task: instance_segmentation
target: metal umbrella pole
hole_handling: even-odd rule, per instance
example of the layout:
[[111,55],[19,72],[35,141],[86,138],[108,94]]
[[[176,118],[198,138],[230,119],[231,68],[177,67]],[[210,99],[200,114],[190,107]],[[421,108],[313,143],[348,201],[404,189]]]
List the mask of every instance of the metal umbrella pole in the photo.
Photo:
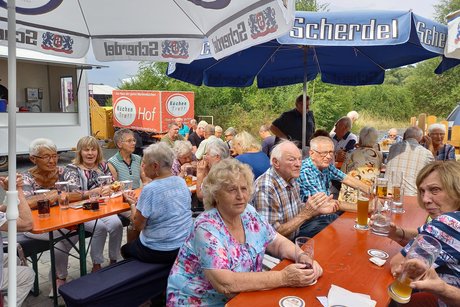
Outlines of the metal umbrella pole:
[[308,46],[303,46],[304,54],[304,62],[303,60],[304,68],[303,89],[303,94],[302,115],[302,158],[306,157],[308,153],[307,151],[306,144],[306,118],[307,114],[306,109],[307,84],[308,73],[307,70],[307,60]]
[[8,306],[16,306],[17,296],[17,282],[16,269],[17,261],[16,252],[17,238],[18,198],[18,193],[16,189],[16,92],[17,90],[16,77],[16,5],[15,0],[8,0],[7,4],[8,14],[8,86],[9,90],[8,105],[8,177],[7,206],[8,234],[8,289]]

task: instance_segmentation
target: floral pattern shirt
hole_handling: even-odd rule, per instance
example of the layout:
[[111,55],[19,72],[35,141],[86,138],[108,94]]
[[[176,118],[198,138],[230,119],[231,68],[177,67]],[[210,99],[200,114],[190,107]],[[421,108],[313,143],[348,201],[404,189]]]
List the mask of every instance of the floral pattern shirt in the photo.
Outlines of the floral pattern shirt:
[[[51,188],[45,187],[40,186],[36,181],[32,174],[28,171],[24,173],[23,174],[23,188],[24,194],[26,198],[34,195],[35,190],[46,189],[54,189],[54,187]],[[63,179],[64,168],[60,166],[56,167],[58,168],[59,181]]]
[[201,305],[214,306],[222,306],[229,300],[222,294],[217,292],[205,277],[204,269],[223,269],[235,272],[262,272],[262,262],[266,247],[275,239],[276,232],[256,211],[249,203],[241,216],[242,223],[244,228],[246,241],[244,244],[239,243],[229,232],[216,208],[207,211],[198,216],[195,221],[193,230],[180,249],[179,253],[170,273],[167,290],[167,306],[197,306]]

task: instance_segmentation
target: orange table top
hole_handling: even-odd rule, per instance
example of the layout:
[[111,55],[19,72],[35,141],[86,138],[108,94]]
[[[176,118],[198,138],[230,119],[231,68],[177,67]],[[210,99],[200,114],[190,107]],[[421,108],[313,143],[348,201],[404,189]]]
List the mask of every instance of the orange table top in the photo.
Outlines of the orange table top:
[[[297,296],[302,298],[308,306],[322,306],[316,298],[318,296],[327,296],[331,283],[354,292],[369,294],[373,300],[377,301],[377,306],[387,306],[390,300],[387,294],[387,287],[393,280],[390,270],[389,260],[401,250],[401,246],[387,238],[374,235],[369,231],[358,231],[353,228],[357,213],[346,212],[340,217],[314,237],[315,241],[315,258],[323,268],[324,274],[315,285],[302,288],[280,288],[271,290],[241,293],[228,302],[226,306],[279,306],[279,300],[286,296]],[[427,216],[426,212],[418,207],[416,203],[416,197],[406,197],[404,202],[406,213],[395,215],[395,223],[402,226],[415,228],[423,224]],[[366,253],[371,248],[383,250],[389,254],[390,258],[382,267],[377,266],[369,261],[370,256]],[[284,260],[272,270],[281,270],[293,261]]]
[[129,205],[127,203],[123,203],[121,196],[107,200],[106,204],[101,204],[99,210],[97,211],[70,208],[66,210],[62,210],[57,206],[51,208],[49,217],[43,218],[38,217],[38,210],[33,210],[32,213],[34,226],[33,226],[32,233],[45,233],[62,228],[74,226],[82,223],[126,211],[130,209]]

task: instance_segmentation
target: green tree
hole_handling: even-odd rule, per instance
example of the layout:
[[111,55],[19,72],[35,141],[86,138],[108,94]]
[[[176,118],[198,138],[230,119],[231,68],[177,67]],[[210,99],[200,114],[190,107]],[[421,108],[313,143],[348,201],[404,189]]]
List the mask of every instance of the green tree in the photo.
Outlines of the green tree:
[[450,13],[460,9],[460,0],[439,0],[439,3],[434,5],[435,11],[435,18],[440,22],[445,24],[446,22],[446,16]]

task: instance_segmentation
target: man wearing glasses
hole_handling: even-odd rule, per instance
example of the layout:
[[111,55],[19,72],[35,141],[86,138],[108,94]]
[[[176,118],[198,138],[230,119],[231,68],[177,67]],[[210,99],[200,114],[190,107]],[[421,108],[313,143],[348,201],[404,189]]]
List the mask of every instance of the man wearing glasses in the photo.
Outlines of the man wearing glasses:
[[[336,180],[369,194],[370,188],[359,180],[347,175],[340,170],[336,168],[333,162],[334,152],[334,143],[330,137],[321,136],[311,139],[310,146],[309,157],[303,160],[298,181],[300,188],[300,196],[303,202],[310,197],[319,193],[323,193],[330,195],[331,180]],[[338,215],[334,213],[317,216],[301,227],[300,232],[303,236],[307,236],[312,237],[336,219]],[[354,205],[339,202],[331,199],[330,202],[335,202],[340,209],[346,211],[357,211]]]
[[402,135],[401,137],[398,133],[398,131],[396,128],[392,128],[388,130],[388,131],[382,138],[380,141],[381,142],[386,141],[387,144],[392,144],[400,142],[403,140]]

